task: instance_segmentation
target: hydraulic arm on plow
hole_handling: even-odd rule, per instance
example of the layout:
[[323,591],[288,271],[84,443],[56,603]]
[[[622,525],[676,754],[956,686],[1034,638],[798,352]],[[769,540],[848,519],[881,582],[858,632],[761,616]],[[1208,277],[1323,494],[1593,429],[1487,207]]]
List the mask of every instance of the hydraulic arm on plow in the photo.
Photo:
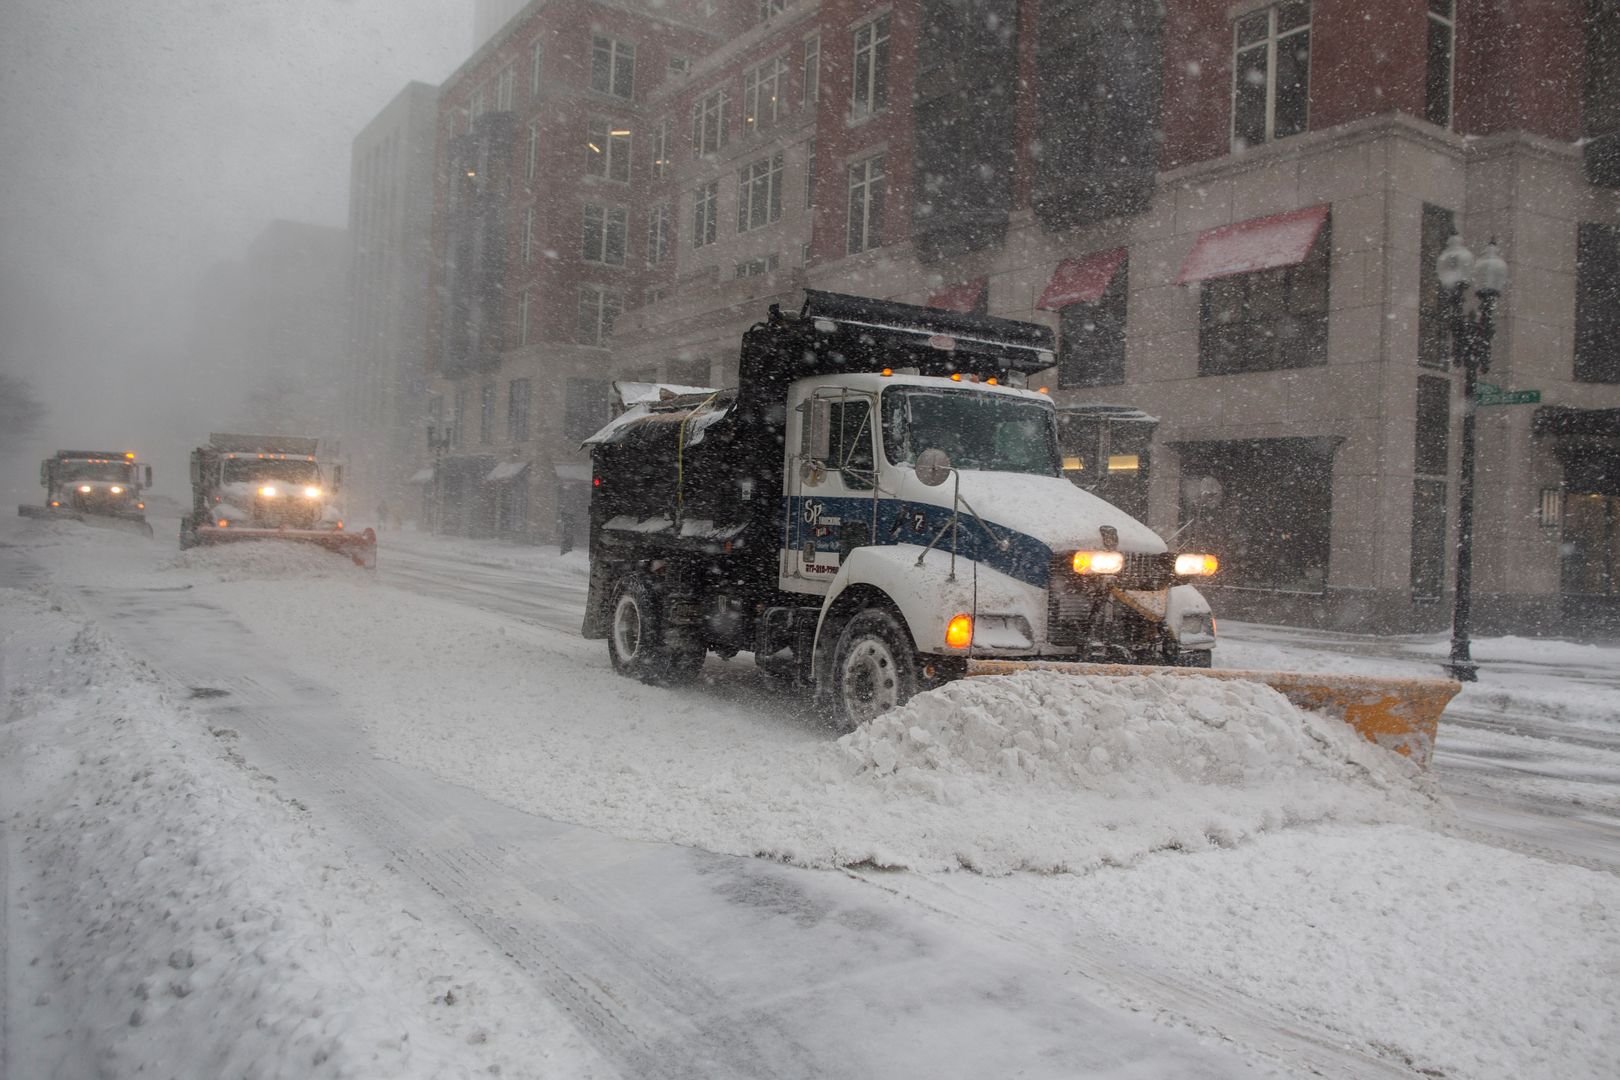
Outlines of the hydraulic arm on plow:
[[190,465],[194,507],[180,524],[180,547],[257,540],[283,540],[312,544],[350,557],[359,567],[374,568],[376,564],[376,534],[370,527],[359,532],[346,531],[336,498],[341,486],[342,466],[318,459],[318,439],[279,435],[242,435],[214,433],[209,445],[192,451]]

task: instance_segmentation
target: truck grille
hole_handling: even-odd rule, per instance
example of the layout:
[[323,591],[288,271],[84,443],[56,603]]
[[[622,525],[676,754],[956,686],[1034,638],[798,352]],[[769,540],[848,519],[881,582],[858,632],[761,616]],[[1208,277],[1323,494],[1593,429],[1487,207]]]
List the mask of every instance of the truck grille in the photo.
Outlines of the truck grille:
[[1114,620],[1113,602],[1108,593],[1109,587],[1137,590],[1155,590],[1167,588],[1174,583],[1174,553],[1126,554],[1124,567],[1119,574],[1106,576],[1081,576],[1074,573],[1072,566],[1072,552],[1054,556],[1050,568],[1048,596],[1048,639],[1051,644],[1062,646],[1086,644],[1093,636],[1106,635],[1106,626]]

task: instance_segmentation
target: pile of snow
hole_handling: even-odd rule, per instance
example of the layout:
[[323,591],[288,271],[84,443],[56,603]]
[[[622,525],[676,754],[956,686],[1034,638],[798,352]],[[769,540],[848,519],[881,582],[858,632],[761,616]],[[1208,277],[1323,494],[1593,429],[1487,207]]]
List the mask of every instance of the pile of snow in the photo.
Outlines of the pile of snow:
[[1344,723],[1300,711],[1269,687],[1249,683],[1162,676],[1119,678],[1030,671],[1008,676],[964,680],[924,694],[839,740],[819,774],[842,804],[886,807],[875,820],[885,835],[843,853],[882,865],[958,865],[996,874],[1014,870],[1085,871],[1102,864],[1127,866],[1153,850],[1233,846],[1265,832],[1310,823],[1424,821],[1439,809],[1430,782],[1409,762],[1369,744]]
[[592,1058],[568,1026],[476,932],[439,910],[410,909],[390,884],[371,877],[326,839],[307,811],[277,794],[275,782],[235,755],[231,729],[204,730],[196,714],[166,694],[91,626],[69,616],[71,601],[41,593],[0,589],[6,708],[0,727],[0,809],[10,844],[10,912],[0,903],[13,980],[7,1060],[19,1076],[421,1077],[451,1075],[590,1075]]
[[218,581],[336,578],[363,581],[369,572],[359,567],[346,555],[330,551],[315,544],[292,541],[262,540],[200,546],[181,553],[166,566],[170,570],[201,572]]

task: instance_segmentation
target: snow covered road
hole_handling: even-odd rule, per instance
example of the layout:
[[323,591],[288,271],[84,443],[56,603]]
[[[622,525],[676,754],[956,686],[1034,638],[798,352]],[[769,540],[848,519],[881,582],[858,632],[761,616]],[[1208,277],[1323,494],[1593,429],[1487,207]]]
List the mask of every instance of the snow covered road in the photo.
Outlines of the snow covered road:
[[[598,645],[577,640],[584,560],[528,550],[387,535],[374,577],[320,553],[224,549],[179,556],[168,545],[15,522],[0,532],[6,768],[35,763],[1,798],[10,868],[4,1063],[17,1075],[76,1076],[91,1057],[104,1074],[219,1075],[225,1061],[245,1075],[505,1076],[1178,1076],[1301,1075],[1593,1076],[1613,1073],[1620,988],[1620,880],[1573,864],[1614,866],[1615,722],[1571,675],[1535,672],[1513,701],[1560,700],[1567,719],[1532,735],[1501,733],[1495,700],[1453,760],[1441,735],[1440,786],[1488,801],[1485,781],[1466,780],[1505,738],[1536,746],[1494,780],[1548,825],[1519,832],[1460,801],[1460,823],[1418,781],[1354,760],[1292,746],[1289,719],[1260,698],[1207,703],[1191,727],[1168,705],[1163,730],[1227,777],[1215,787],[1179,774],[1108,729],[1053,716],[1042,729],[1076,741],[1077,762],[1114,761],[1078,791],[1053,782],[1042,750],[1011,775],[982,763],[974,716],[1040,715],[1041,686],[989,708],[979,689],[916,711],[904,726],[838,744],[802,710],[763,692],[746,663],[711,661],[704,686],[674,694],[617,680]],[[276,1027],[223,993],[226,1034],[204,1037],[190,996],[128,1022],[154,985],[136,956],[182,930],[134,931],[123,956],[74,921],[101,908],[73,868],[127,889],[120,867],[86,854],[41,861],[66,818],[41,775],[119,783],[95,747],[110,701],[148,728],[169,769],[186,789],[256,792],[234,838],[185,837],[195,849],[253,847],[244,826],[285,855],[303,907],[365,960],[356,972],[264,962],[285,983],[327,974],[323,1017]],[[361,986],[382,1012],[345,1027],[333,1006]],[[1242,729],[1256,759],[1221,762],[1221,729]],[[1254,629],[1232,649],[1313,651]],[[1060,873],[944,872],[997,859]],[[174,909],[160,897],[139,911],[165,927]],[[109,974],[37,968],[53,955]],[[151,799],[115,798],[119,810],[153,814]],[[1528,844],[1564,860],[1550,863],[1503,849]],[[246,872],[246,906],[272,906]],[[153,1042],[166,1020],[190,1037]],[[53,894],[90,906],[41,910]],[[1081,690],[1106,713],[1108,688]]]

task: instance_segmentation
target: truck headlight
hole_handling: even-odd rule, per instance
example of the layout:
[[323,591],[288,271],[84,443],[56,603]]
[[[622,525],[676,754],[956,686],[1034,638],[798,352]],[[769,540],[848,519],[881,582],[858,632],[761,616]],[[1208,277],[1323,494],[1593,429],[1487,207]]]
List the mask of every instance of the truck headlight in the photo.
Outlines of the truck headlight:
[[306,486],[303,490],[304,496],[311,499],[319,498],[322,494],[321,487],[313,486]]
[[92,489],[91,485],[83,484],[78,487],[78,492],[86,494],[91,493]]
[[1202,576],[1210,576],[1216,573],[1218,566],[1218,560],[1215,556],[1207,554],[1181,554],[1176,557],[1174,569],[1176,575],[1185,577]]
[[122,494],[124,490],[122,486],[114,485],[110,488],[111,494]]
[[1124,555],[1116,551],[1079,551],[1074,554],[1072,562],[1074,572],[1078,574],[1116,574],[1122,571],[1124,566]]
[[272,485],[267,485],[259,488],[258,493],[261,497],[268,498],[275,498],[278,494],[277,489]]

